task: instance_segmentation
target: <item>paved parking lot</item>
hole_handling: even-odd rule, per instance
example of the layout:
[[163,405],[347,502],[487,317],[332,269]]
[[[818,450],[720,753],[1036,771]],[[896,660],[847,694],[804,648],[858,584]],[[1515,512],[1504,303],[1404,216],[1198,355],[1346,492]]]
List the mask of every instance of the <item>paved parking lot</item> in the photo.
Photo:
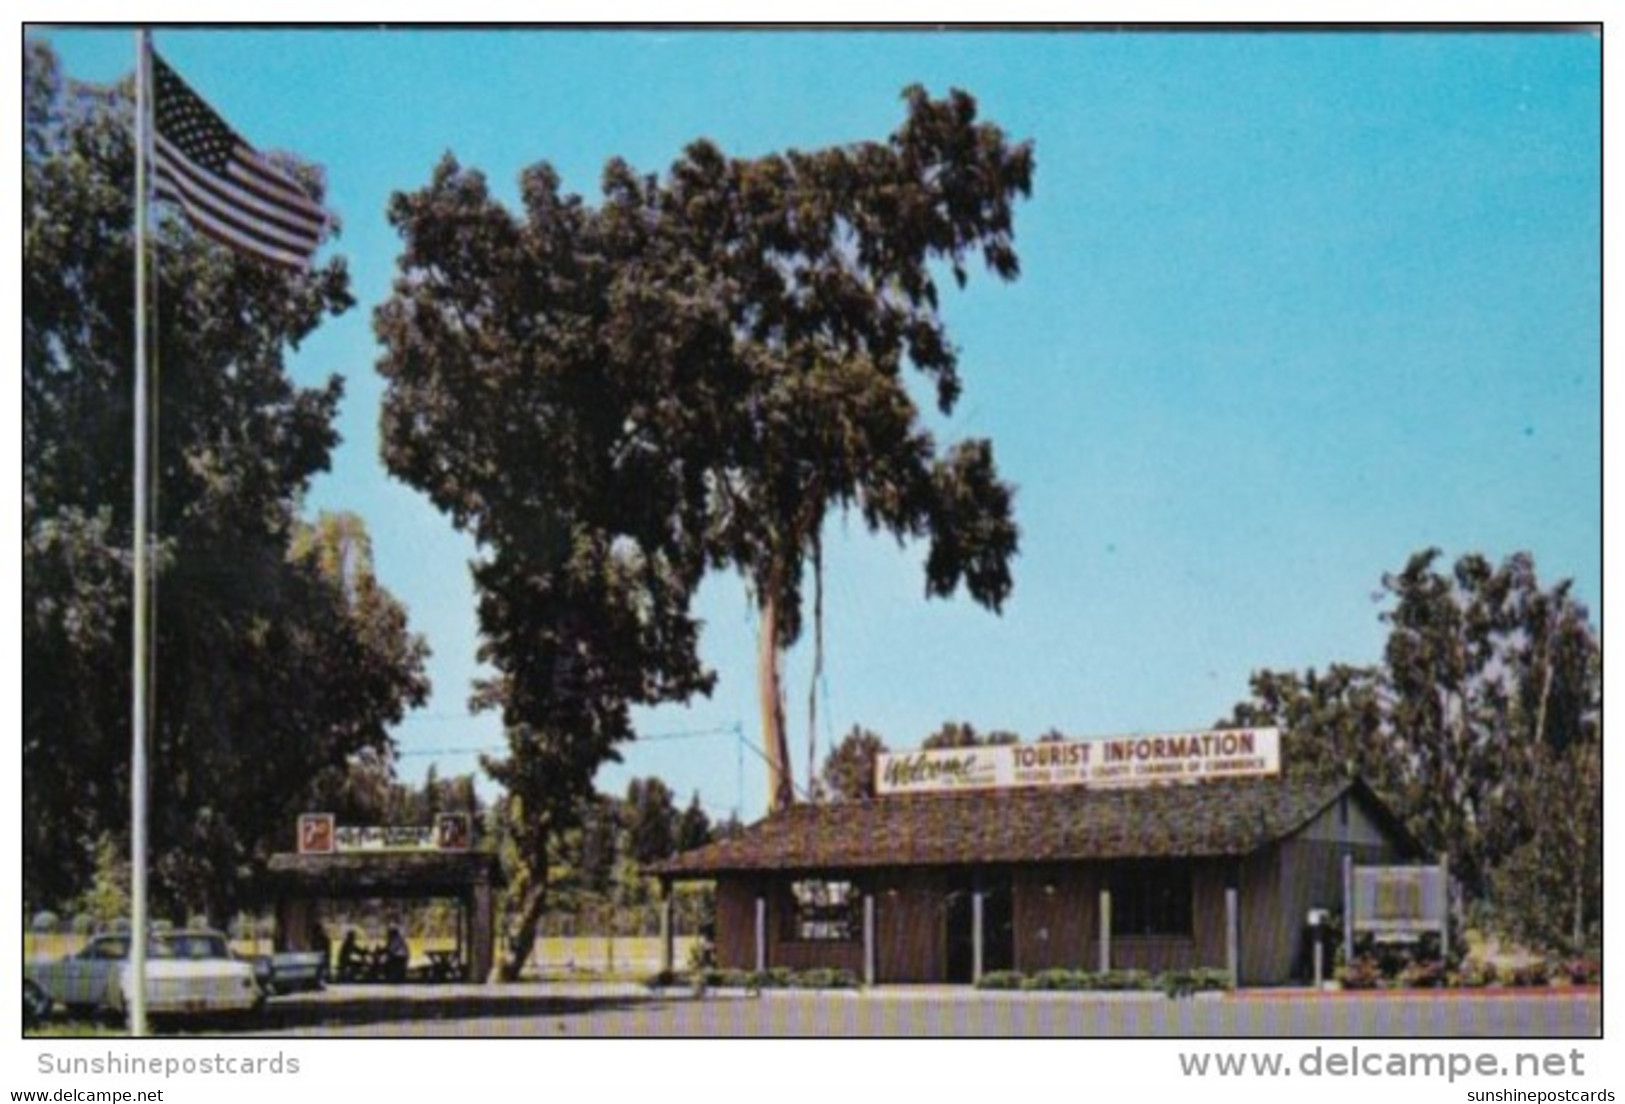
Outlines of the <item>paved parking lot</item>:
[[636,985],[526,983],[502,986],[348,986],[275,1000],[254,1032],[280,1036],[791,1037],[1267,1037],[1597,1037],[1600,1033],[1600,994],[1597,990],[1483,991],[1436,994],[1323,994],[1304,991],[1258,991],[1212,998],[1169,1000],[1158,994],[998,993],[951,987],[888,987],[862,992],[713,993],[698,998],[686,993],[652,993]]

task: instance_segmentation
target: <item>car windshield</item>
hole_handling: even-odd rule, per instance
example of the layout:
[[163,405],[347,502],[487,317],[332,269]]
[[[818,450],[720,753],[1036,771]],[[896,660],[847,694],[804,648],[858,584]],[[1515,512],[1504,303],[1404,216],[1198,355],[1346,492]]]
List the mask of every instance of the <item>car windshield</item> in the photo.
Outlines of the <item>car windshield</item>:
[[[129,957],[130,941],[127,937],[105,937],[94,940],[79,953],[79,957],[100,960],[123,960]],[[175,958],[175,951],[159,937],[149,941],[148,958]]]
[[186,959],[223,959],[232,957],[225,940],[222,936],[210,933],[176,933],[168,937],[165,941],[169,948],[171,956]]

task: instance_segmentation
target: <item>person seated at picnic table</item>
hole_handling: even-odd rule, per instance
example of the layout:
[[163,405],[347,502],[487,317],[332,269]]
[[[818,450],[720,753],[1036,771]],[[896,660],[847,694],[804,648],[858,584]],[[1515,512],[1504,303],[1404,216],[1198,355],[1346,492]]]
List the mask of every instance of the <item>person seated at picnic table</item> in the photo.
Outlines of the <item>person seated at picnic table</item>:
[[354,928],[346,932],[339,951],[337,966],[337,977],[342,980],[352,980],[359,976],[361,969],[362,952]]
[[410,948],[398,926],[391,926],[388,931],[384,952],[384,975],[386,980],[397,982],[406,981],[410,954]]

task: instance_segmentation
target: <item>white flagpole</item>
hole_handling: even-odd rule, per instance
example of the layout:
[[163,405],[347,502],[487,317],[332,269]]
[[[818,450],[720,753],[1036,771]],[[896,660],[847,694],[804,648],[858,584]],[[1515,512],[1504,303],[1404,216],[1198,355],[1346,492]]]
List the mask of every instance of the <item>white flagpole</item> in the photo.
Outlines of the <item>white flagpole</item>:
[[132,929],[131,958],[134,987],[126,996],[131,1036],[147,1035],[146,965],[148,944],[147,890],[147,788],[149,612],[148,452],[147,303],[147,180],[150,120],[150,32],[137,31],[135,222],[134,536],[132,643],[131,880]]

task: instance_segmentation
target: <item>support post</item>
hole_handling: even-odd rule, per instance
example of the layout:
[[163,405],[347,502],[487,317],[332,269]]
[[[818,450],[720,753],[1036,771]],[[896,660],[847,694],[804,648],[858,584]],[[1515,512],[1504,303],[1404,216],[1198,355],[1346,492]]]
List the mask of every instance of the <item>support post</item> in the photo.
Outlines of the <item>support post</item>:
[[1344,938],[1344,962],[1352,964],[1354,956],[1353,877],[1353,856],[1346,852],[1342,859]]
[[1111,943],[1112,917],[1111,894],[1109,889],[1101,888],[1099,895],[1099,949],[1098,968],[1102,973],[1111,970]]
[[759,895],[755,901],[755,928],[756,968],[757,972],[764,972],[767,968],[767,902],[765,897]]
[[1227,887],[1225,896],[1226,902],[1226,964],[1230,979],[1232,989],[1239,987],[1239,895],[1236,887]]
[[978,983],[982,980],[984,960],[984,893],[979,890],[972,894],[972,938],[973,946],[972,969],[972,983]]
[[131,765],[131,926],[130,961],[134,982],[127,1007],[130,1036],[145,1037],[149,1029],[147,1013],[148,897],[148,767],[150,610],[149,467],[149,376],[147,362],[147,172],[150,149],[150,33],[140,29],[136,35],[134,310],[134,415],[133,498]]
[[876,980],[876,923],[875,900],[873,894],[865,894],[863,901],[863,930],[864,950],[863,965],[864,983],[866,987],[873,987]]
[[1448,963],[1450,959],[1450,926],[1453,899],[1449,871],[1449,855],[1446,851],[1440,855],[1439,866],[1444,896],[1444,916],[1441,928],[1441,961]]
[[659,919],[660,931],[660,957],[662,973],[669,975],[674,972],[674,958],[673,903],[672,887],[669,881],[662,880],[661,885],[661,895]]

